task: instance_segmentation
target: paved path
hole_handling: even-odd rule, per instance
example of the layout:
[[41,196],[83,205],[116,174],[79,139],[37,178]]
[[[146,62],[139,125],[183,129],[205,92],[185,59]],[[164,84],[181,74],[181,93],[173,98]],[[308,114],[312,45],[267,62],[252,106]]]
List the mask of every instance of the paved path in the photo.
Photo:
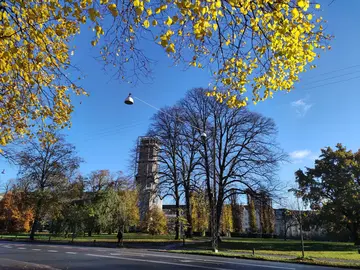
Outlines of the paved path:
[[24,243],[0,243],[0,269],[8,270],[23,269],[47,269],[51,270],[64,269],[151,269],[169,269],[173,270],[178,269],[200,269],[221,270],[234,269],[257,270],[297,270],[304,269],[333,270],[337,268],[321,267],[306,265],[247,260],[205,256],[178,254],[145,250],[103,248],[89,247],[81,247],[66,245],[55,245]]

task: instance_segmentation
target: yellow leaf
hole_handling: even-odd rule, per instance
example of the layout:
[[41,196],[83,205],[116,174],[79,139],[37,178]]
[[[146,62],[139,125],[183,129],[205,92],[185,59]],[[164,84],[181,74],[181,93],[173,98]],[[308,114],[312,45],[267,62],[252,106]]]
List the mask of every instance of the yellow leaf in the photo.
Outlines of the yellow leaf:
[[168,15],[168,18],[165,22],[166,25],[171,26],[171,25],[173,21]]
[[313,17],[312,14],[308,14],[307,17],[308,20],[312,20]]
[[295,7],[292,11],[292,13],[293,19],[297,19],[299,17],[299,13],[297,9]]
[[320,4],[316,4],[315,7],[316,9],[320,9]]
[[150,24],[148,20],[145,20],[143,23],[144,27],[147,28],[151,25]]
[[215,22],[213,25],[213,29],[216,31],[218,28],[218,26]]
[[153,26],[156,26],[158,24],[156,20],[153,20],[152,23]]

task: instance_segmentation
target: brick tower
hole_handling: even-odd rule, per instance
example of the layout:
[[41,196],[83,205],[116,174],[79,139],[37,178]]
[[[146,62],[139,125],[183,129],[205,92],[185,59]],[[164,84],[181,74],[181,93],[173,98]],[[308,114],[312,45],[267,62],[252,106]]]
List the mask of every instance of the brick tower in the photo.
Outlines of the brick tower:
[[137,171],[135,179],[136,179],[136,183],[139,193],[139,203],[140,221],[143,221],[147,213],[152,207],[156,206],[162,209],[162,200],[159,198],[157,189],[158,177],[157,178],[158,170],[158,163],[157,156],[159,148],[159,143],[157,139],[153,137],[139,137],[137,145]]

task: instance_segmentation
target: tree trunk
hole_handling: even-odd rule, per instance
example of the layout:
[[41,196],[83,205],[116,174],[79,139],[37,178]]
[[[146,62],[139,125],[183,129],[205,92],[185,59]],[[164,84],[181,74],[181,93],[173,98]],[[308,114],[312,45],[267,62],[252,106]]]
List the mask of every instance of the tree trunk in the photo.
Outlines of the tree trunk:
[[39,217],[35,216],[32,226],[30,236],[30,240],[34,240],[34,236],[38,225],[38,218]]
[[92,235],[92,230],[89,230],[88,233],[88,237],[91,237]]
[[39,200],[37,202],[35,213],[35,217],[32,226],[30,236],[30,240],[34,240],[35,233],[38,226],[39,221],[40,217],[41,208],[42,204],[42,198],[39,198]]
[[222,214],[223,202],[222,204],[223,199],[222,192],[219,191],[219,196],[218,201],[216,207],[216,230],[218,243],[221,243],[220,230],[221,220]]

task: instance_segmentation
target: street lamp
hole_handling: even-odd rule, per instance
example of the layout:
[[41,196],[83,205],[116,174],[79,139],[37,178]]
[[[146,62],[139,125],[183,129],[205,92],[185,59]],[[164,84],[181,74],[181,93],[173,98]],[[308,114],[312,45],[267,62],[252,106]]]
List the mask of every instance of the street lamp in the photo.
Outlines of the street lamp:
[[202,140],[206,140],[207,136],[207,135],[204,131],[202,134],[201,132],[201,136],[200,134]]
[[130,92],[128,96],[125,100],[124,103],[128,105],[133,105],[134,104],[134,100],[131,96],[131,94]]

